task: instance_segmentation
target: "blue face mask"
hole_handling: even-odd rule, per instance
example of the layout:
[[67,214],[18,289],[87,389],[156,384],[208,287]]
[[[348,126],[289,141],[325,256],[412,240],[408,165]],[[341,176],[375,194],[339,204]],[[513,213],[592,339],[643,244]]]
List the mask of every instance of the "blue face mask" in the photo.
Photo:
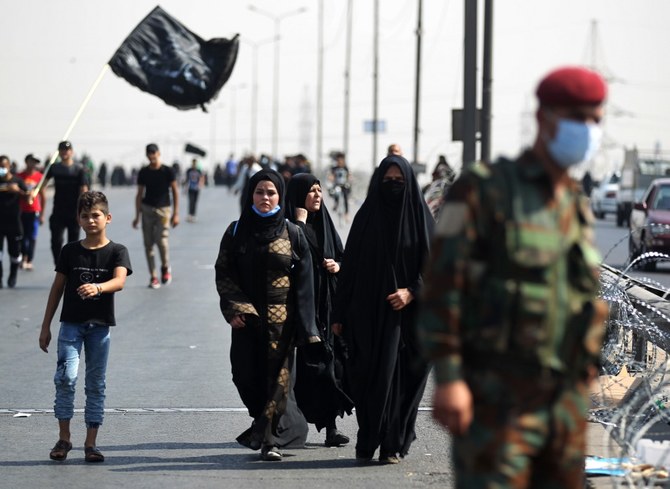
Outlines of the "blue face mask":
[[257,209],[255,205],[253,203],[252,205],[252,209],[258,216],[263,217],[268,217],[272,216],[276,214],[280,211],[281,207],[278,205],[273,209],[265,213],[264,213]]
[[555,162],[561,167],[566,168],[590,159],[594,156],[600,146],[602,135],[602,130],[597,124],[581,122],[569,119],[558,118],[557,129],[555,137],[547,142],[547,148],[550,155]]
[[5,167],[0,167],[0,178],[1,178],[5,177],[8,173],[8,169]]

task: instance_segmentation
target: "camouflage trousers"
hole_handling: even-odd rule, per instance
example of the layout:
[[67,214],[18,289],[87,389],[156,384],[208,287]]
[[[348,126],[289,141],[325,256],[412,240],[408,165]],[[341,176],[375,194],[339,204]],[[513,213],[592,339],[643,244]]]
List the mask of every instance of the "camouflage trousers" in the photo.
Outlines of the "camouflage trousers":
[[474,419],[466,435],[453,439],[453,457],[458,489],[520,489],[525,488],[552,489],[572,489],[584,487],[584,463],[586,439],[586,414],[588,406],[588,392],[585,383],[567,383],[557,378],[527,373],[519,374],[488,370],[471,374],[468,379],[474,401]]

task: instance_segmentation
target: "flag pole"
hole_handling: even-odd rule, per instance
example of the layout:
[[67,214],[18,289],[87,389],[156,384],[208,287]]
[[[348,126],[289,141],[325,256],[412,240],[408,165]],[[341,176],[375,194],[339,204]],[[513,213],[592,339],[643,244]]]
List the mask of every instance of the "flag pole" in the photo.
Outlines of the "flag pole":
[[[83,101],[75,115],[61,140],[61,141],[68,140],[71,133],[74,127],[78,121],[95,91],[110,67],[106,62]],[[50,159],[44,169],[43,174],[41,179],[34,189],[30,196],[30,200],[34,199],[40,191],[45,182],[49,168],[55,161],[58,155],[58,151],[54,151]]]

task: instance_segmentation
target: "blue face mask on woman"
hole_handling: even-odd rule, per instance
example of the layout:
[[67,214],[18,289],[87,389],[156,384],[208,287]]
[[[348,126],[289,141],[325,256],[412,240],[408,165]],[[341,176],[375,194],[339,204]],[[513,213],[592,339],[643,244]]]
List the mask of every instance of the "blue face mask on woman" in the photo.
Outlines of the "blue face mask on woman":
[[557,118],[557,129],[554,138],[547,142],[547,148],[550,155],[555,162],[561,167],[566,168],[582,162],[591,159],[599,149],[602,137],[602,130],[596,123],[588,123],[562,118]]
[[0,167],[0,178],[1,178],[5,177],[8,173],[8,169],[5,167]]

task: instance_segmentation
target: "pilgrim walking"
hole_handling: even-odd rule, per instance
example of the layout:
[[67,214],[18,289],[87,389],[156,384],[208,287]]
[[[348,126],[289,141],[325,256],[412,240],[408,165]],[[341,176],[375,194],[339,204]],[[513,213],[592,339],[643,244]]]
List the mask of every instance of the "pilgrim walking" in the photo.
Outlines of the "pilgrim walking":
[[415,331],[417,302],[422,283],[421,270],[428,251],[433,222],[409,163],[400,155],[390,155],[383,160],[372,176],[366,199],[354,218],[347,242],[339,278],[332,327],[335,334],[342,334],[348,346],[348,370],[359,429],[357,434],[356,457],[361,463],[371,460],[378,447],[380,463],[397,464],[408,452],[415,435],[415,421],[429,370],[419,351]]
[[274,170],[262,170],[250,177],[239,220],[230,224],[222,238],[215,269],[221,312],[232,328],[232,340],[230,354],[234,384],[253,421],[251,426],[237,438],[238,442],[254,450],[261,449],[261,459],[269,461],[278,461],[282,459],[281,447],[303,447],[309,430],[306,421],[296,404],[293,391],[294,377],[294,350],[297,345],[321,342],[315,322],[312,260],[306,238],[299,228],[285,219],[284,212],[285,188],[283,178]]
[[297,376],[295,390],[298,405],[309,423],[313,423],[319,431],[326,429],[325,445],[329,447],[346,445],[351,440],[337,429],[336,418],[352,413],[353,403],[347,393],[345,366],[346,351],[342,339],[332,334],[330,318],[343,252],[341,240],[323,200],[320,182],[313,174],[303,173],[292,177],[287,186],[286,213],[288,218],[303,230],[310,248],[314,281],[316,323],[328,354],[324,357],[319,344],[308,344],[297,350]]

